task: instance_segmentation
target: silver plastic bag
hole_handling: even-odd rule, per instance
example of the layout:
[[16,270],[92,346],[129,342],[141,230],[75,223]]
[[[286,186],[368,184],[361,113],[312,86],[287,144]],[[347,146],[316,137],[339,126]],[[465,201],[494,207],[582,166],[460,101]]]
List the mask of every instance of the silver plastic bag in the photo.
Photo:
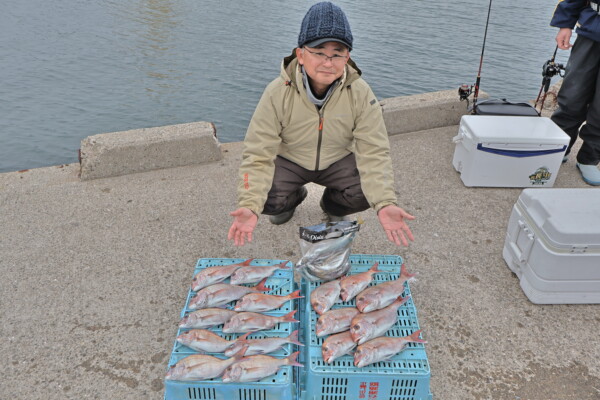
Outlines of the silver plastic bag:
[[329,222],[307,227],[300,227],[300,244],[302,256],[296,265],[296,270],[302,274],[305,278],[311,281],[316,281],[320,280],[325,281],[336,279],[346,274],[350,268],[350,264],[349,260],[351,244],[359,228],[359,223],[356,221],[340,221],[338,222]]

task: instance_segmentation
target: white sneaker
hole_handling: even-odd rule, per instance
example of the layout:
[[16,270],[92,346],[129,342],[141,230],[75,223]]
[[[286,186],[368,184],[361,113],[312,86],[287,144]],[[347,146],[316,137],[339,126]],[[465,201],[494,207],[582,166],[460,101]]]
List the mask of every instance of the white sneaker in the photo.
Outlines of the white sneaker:
[[589,184],[595,186],[600,186],[600,171],[597,165],[587,165],[576,163],[576,165],[580,172],[584,181]]

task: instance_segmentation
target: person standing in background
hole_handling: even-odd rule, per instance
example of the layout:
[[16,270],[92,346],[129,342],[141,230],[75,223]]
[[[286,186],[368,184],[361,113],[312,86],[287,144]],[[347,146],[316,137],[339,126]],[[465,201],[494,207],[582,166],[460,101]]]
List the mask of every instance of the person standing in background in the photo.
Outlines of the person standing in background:
[[[551,119],[570,136],[571,140],[566,153],[568,155],[578,136],[582,139],[583,143],[577,155],[577,167],[586,183],[596,186],[600,185],[600,171],[598,167],[600,160],[600,4],[585,0],[563,0],[558,3],[552,19],[550,25],[560,29],[556,37],[556,41],[560,49],[567,50],[571,48],[571,53],[566,68],[566,73],[557,97],[558,103],[558,108],[553,114]],[[570,44],[572,31],[577,23],[577,36],[574,45]]]

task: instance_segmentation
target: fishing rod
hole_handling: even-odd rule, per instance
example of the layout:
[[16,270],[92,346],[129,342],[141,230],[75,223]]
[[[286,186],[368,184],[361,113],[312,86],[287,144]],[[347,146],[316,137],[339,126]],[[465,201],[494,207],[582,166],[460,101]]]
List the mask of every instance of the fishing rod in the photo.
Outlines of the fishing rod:
[[482,68],[488,29],[491,11],[492,4],[492,0],[490,0],[489,3],[487,18],[486,22],[484,35],[482,48],[478,72],[475,84],[470,86],[464,83],[458,90],[460,101],[467,100],[467,108],[468,106],[468,98],[473,92],[473,105],[472,112],[475,113],[476,106],[478,97],[481,78],[481,74]]
[[[564,64],[559,64],[555,62],[555,60],[558,48],[558,45],[557,45],[551,59],[545,62],[542,68],[542,84],[535,103],[534,107],[537,111],[537,107],[538,103],[540,103],[540,111],[539,109],[540,116],[543,109],[547,94],[550,86],[551,80],[555,75],[564,76],[565,68]],[[541,96],[541,102],[539,101]]]
[[473,115],[493,115],[497,116],[501,115],[524,116],[538,116],[540,115],[535,108],[526,102],[510,102],[505,99],[490,99],[483,101],[478,104],[478,98],[480,87],[482,67],[492,6],[492,0],[489,3],[481,54],[478,72],[475,84],[470,86],[464,83],[458,90],[459,98],[467,101],[467,109],[469,109],[469,96],[473,93],[473,105],[470,110]]

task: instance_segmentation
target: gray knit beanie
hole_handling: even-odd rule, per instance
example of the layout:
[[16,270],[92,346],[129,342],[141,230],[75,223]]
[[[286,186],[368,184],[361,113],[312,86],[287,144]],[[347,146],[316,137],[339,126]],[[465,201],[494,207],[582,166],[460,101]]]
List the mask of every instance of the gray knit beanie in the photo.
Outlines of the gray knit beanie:
[[328,41],[334,41],[342,43],[352,50],[353,37],[351,31],[349,23],[342,9],[330,2],[321,2],[314,5],[309,9],[302,22],[300,32],[298,38],[298,47],[306,46],[313,47]]

